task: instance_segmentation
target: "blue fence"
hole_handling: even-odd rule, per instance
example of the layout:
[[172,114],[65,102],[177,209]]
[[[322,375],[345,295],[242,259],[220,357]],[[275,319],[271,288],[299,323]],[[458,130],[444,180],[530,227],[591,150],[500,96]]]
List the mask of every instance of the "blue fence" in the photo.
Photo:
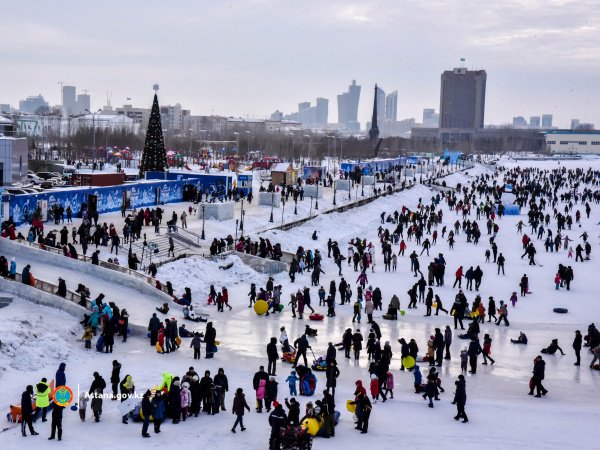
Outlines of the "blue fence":
[[146,172],[146,180],[172,180],[183,181],[187,184],[193,185],[196,189],[204,194],[208,193],[213,197],[222,198],[228,194],[232,187],[233,177],[228,175],[214,175],[194,173],[176,172]]
[[127,184],[107,187],[86,187],[76,188],[60,191],[52,191],[44,193],[24,195],[4,195],[2,199],[3,203],[8,202],[9,206],[9,214],[17,225],[30,220],[40,201],[47,201],[48,211],[51,211],[54,205],[62,206],[65,210],[70,206],[74,217],[79,216],[82,204],[89,202],[89,196],[96,196],[96,208],[99,213],[111,212],[120,210],[124,200],[128,202],[130,208],[136,208],[166,203],[179,202],[183,200],[183,185],[192,183],[186,180],[179,181],[164,181],[144,183]]

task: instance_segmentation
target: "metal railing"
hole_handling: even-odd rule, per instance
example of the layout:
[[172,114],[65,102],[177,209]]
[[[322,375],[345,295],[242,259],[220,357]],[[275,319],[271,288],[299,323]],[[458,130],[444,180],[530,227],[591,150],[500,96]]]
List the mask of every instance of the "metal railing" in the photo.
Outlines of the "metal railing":
[[[80,303],[82,298],[80,294],[67,289],[65,298],[57,294],[58,286],[54,284],[36,278],[34,285],[28,285],[34,288],[57,296],[82,306]],[[22,273],[15,273],[15,279],[6,278],[6,280],[22,283]],[[91,309],[91,301],[86,299],[86,309]]]

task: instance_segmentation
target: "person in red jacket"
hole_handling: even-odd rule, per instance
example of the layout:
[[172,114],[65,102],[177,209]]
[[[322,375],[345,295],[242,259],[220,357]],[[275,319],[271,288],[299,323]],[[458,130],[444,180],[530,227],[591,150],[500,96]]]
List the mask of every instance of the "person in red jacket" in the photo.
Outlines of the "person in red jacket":
[[377,375],[374,372],[371,376],[370,387],[371,396],[374,402],[376,402],[379,398],[379,383]]
[[355,402],[357,399],[359,394],[361,393],[364,395],[366,395],[366,389],[364,388],[361,380],[357,380],[355,383],[356,387],[356,389],[354,393],[355,397]]
[[454,288],[458,284],[459,289],[461,288],[461,284],[463,275],[463,266],[460,266],[457,270],[455,274],[455,281],[453,287]]

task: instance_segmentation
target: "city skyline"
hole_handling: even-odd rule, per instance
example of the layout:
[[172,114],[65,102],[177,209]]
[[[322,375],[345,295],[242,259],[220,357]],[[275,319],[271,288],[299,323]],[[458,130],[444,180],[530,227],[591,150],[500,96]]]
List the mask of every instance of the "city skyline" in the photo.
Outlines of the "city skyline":
[[[561,0],[517,2],[499,5],[452,5],[434,1],[425,4],[385,1],[366,3],[333,1],[325,5],[311,1],[298,5],[286,5],[268,0],[197,5],[186,1],[162,10],[160,24],[169,33],[156,33],[153,13],[159,3],[134,1],[119,5],[119,15],[109,7],[96,10],[92,16],[86,6],[70,0],[58,6],[33,0],[27,15],[15,4],[7,4],[2,10],[6,19],[0,26],[4,35],[20,37],[3,51],[4,74],[0,89],[0,102],[16,107],[21,99],[42,93],[51,106],[60,104],[60,82],[90,91],[93,109],[106,105],[106,91],[112,92],[113,107],[126,103],[150,108],[153,82],[161,83],[160,104],[180,103],[195,114],[259,117],[268,117],[274,110],[296,111],[298,99],[329,98],[329,122],[338,117],[336,95],[343,93],[353,78],[364,88],[357,117],[363,127],[369,119],[374,83],[398,92],[398,119],[421,117],[423,108],[439,109],[439,75],[459,65],[459,58],[464,57],[468,69],[484,69],[488,72],[485,125],[509,123],[515,115],[553,114],[553,124],[566,129],[575,116],[583,122],[598,123],[600,114],[594,100],[600,96],[600,89],[595,81],[600,65],[600,35],[595,18],[600,18],[600,6],[591,1],[570,2]],[[111,29],[127,31],[107,33],[105,23],[111,23]],[[204,38],[213,35],[218,37],[203,45]],[[454,23],[454,27],[440,27],[435,24]],[[367,62],[362,55],[370,54]]]

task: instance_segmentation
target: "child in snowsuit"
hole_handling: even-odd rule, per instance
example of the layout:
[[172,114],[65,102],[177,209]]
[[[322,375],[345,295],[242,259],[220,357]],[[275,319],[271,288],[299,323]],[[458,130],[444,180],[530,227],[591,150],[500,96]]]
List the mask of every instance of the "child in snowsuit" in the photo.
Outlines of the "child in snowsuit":
[[292,370],[290,375],[286,378],[286,382],[288,383],[290,394],[290,396],[296,396],[297,394],[297,389],[296,384],[299,380],[299,378],[296,373],[296,371]]
[[394,379],[392,372],[387,372],[386,376],[385,389],[385,393],[386,397],[389,396],[389,398],[393,399]]
[[91,342],[93,337],[93,333],[91,327],[87,326],[84,333],[82,337],[85,343],[85,349],[91,349]]
[[269,380],[266,385],[265,396],[265,401],[266,411],[269,412],[271,408],[271,404],[277,401],[278,387],[278,383],[273,376]]
[[377,375],[373,373],[371,376],[370,386],[370,390],[372,398],[374,403],[379,399],[379,383]]
[[413,374],[414,376],[414,381],[415,393],[420,393],[421,391],[422,375],[420,371],[419,365],[415,365]]
[[100,421],[100,417],[102,413],[102,402],[103,404],[102,395],[102,390],[98,389],[97,388],[94,392],[94,396],[91,401],[91,408],[93,412],[96,423]]
[[518,298],[516,292],[513,292],[510,298],[513,308],[514,306],[515,308],[516,304]]
[[255,303],[256,297],[256,287],[255,283],[252,283],[250,288],[250,292],[248,295],[250,298],[249,309]]
[[431,379],[429,379],[427,384],[425,388],[425,394],[422,395],[425,400],[429,399],[429,403],[428,406],[433,409],[433,399],[439,400],[437,386],[435,381]]

